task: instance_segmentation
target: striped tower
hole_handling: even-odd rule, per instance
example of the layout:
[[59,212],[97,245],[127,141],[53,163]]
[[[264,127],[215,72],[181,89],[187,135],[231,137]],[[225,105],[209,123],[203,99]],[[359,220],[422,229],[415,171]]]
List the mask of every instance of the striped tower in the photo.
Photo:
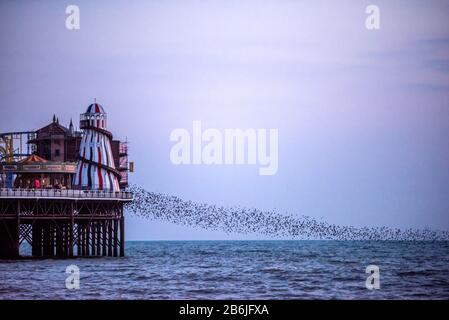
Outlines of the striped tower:
[[115,167],[111,147],[112,134],[106,130],[107,116],[102,106],[95,102],[88,107],[86,113],[80,115],[80,128],[84,130],[83,137],[80,145],[79,154],[79,159],[77,163],[77,169],[74,184],[79,188],[93,190],[100,190],[119,191],[119,182],[120,174]]

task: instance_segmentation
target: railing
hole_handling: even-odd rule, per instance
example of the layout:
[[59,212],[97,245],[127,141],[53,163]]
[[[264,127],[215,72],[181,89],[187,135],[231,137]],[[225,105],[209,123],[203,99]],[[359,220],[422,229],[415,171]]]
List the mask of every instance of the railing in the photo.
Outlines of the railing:
[[0,198],[65,198],[88,199],[108,199],[133,200],[133,193],[126,191],[118,191],[92,190],[76,190],[70,189],[66,190],[54,189],[20,189],[0,188]]

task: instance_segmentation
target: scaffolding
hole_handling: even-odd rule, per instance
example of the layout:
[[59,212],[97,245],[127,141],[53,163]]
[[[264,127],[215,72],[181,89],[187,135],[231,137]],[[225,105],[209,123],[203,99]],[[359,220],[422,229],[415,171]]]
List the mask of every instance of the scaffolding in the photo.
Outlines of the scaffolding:
[[34,131],[23,131],[21,132],[12,132],[0,133],[0,162],[5,162],[10,163],[14,162],[19,161],[24,158],[36,151],[36,146],[27,142],[34,139],[36,135]]

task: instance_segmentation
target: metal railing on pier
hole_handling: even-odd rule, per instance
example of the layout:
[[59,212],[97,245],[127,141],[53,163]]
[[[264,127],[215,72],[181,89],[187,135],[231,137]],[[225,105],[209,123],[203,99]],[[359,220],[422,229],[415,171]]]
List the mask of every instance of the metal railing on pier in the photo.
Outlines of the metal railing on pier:
[[22,189],[0,188],[0,198],[56,198],[79,199],[110,199],[127,200],[129,201],[133,199],[133,194],[128,191],[119,191],[97,190],[84,190],[68,189],[64,190],[58,189]]

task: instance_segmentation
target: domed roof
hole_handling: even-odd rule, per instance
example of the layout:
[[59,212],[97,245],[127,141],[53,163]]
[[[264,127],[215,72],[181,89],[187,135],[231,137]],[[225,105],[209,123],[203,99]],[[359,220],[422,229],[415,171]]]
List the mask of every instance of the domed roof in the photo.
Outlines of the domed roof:
[[88,106],[86,113],[93,113],[91,114],[98,113],[105,113],[104,109],[103,108],[100,104],[96,103],[94,103]]
[[47,160],[34,154],[31,155],[19,161],[19,163],[27,164],[30,163],[39,163],[39,162],[43,163],[48,162]]

